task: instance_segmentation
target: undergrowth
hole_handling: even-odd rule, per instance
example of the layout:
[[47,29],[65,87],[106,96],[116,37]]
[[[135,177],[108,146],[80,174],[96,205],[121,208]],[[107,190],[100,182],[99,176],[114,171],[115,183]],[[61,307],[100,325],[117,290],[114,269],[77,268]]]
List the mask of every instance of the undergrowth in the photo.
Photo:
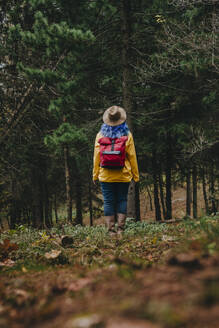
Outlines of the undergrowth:
[[[214,216],[210,217],[204,217],[197,220],[191,219],[184,220],[178,223],[171,224],[165,223],[158,223],[136,222],[132,219],[127,219],[126,224],[126,228],[122,238],[111,238],[108,234],[106,228],[102,225],[92,227],[88,226],[73,226],[69,224],[65,224],[61,227],[54,227],[50,230],[38,230],[22,225],[18,226],[16,229],[6,231],[0,235],[0,259],[2,271],[8,270],[8,266],[3,264],[9,259],[13,262],[11,269],[22,269],[23,267],[31,269],[35,266],[40,270],[44,265],[69,264],[67,265],[79,264],[85,266],[102,266],[109,265],[117,259],[124,259],[136,265],[150,265],[161,260],[166,252],[173,248],[177,249],[183,246],[187,250],[197,248],[202,252],[213,254],[219,250],[219,216]],[[63,234],[72,237],[72,242],[67,248],[63,247],[60,241]],[[56,251],[58,256],[50,259],[44,256],[51,251]]]

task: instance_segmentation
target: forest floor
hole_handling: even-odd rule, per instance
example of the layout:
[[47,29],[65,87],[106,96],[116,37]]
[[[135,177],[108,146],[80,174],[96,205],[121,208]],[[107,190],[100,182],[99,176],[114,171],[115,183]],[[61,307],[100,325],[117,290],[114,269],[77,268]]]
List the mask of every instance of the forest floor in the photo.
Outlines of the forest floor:
[[74,227],[67,225],[47,231],[37,231],[24,226],[2,233],[0,247],[0,328],[38,327],[45,328],[156,328],[217,328],[219,320],[219,216],[213,216],[195,220],[186,220],[177,223],[165,224],[127,221],[125,234],[121,237],[110,237],[102,225],[94,227]]

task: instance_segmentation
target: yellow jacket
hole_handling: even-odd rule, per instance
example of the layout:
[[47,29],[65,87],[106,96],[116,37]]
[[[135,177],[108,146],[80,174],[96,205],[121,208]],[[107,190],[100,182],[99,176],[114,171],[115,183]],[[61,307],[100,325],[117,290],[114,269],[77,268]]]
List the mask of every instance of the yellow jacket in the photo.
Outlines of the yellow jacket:
[[102,136],[100,132],[99,132],[96,137],[94,150],[93,165],[93,181],[98,180],[102,182],[130,182],[133,178],[135,182],[139,181],[139,176],[138,167],[135,149],[133,137],[131,133],[128,134],[128,139],[126,142],[126,155],[125,164],[124,168],[120,169],[109,169],[100,167],[100,151],[99,153],[100,146],[98,141]]

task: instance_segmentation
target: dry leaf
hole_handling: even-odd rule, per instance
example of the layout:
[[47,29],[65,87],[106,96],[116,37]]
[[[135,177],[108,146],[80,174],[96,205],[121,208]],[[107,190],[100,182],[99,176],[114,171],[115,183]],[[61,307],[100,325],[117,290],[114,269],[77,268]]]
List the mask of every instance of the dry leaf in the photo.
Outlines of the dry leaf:
[[10,259],[5,260],[4,262],[0,262],[0,267],[10,267],[14,266],[16,262]]
[[61,251],[59,250],[52,250],[52,251],[45,253],[46,260],[47,259],[54,259],[58,258],[61,253]]
[[23,265],[22,268],[22,272],[27,273],[28,271]]
[[0,243],[0,258],[4,258],[3,259],[7,258],[10,252],[14,250],[17,250],[19,246],[17,244],[13,243],[11,243],[9,239],[4,239],[3,243]]

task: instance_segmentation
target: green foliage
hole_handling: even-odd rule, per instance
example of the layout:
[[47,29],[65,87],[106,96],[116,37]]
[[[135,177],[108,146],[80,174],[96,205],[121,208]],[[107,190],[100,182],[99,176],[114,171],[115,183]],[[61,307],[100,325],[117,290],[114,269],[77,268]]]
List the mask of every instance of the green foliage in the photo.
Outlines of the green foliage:
[[199,15],[201,11],[200,8],[196,7],[194,7],[191,9],[186,10],[185,14],[183,15],[187,18],[188,18],[190,23],[192,22],[194,18],[195,18]]
[[[39,261],[37,262],[51,264],[45,260],[45,254],[53,250],[61,250],[63,254],[61,258],[70,263],[79,263],[85,266],[97,265],[102,266],[109,265],[112,261],[119,258],[124,259],[131,260],[137,265],[148,265],[161,260],[160,254],[166,251],[172,245],[177,246],[178,252],[182,250],[182,247],[190,249],[198,246],[201,252],[212,254],[219,251],[219,216],[213,217],[205,217],[198,220],[186,220],[176,225],[166,224],[168,223],[158,224],[143,222],[136,222],[132,219],[127,219],[125,231],[121,239],[112,239],[103,225],[92,227],[87,226],[83,227],[79,225],[75,226],[68,224],[63,224],[61,229],[57,227],[52,228],[49,233],[44,230],[40,231],[21,225],[14,229],[2,234],[0,240],[1,244],[6,239],[10,240],[10,245],[17,245],[17,248],[11,249],[8,257],[13,260],[19,265],[28,261]],[[62,234],[72,237],[73,243],[65,249],[60,243],[60,235]],[[122,276],[127,273],[121,271]]]
[[148,223],[145,221],[139,222],[135,222],[135,220],[130,218],[131,219],[128,218],[126,222],[126,228],[125,235],[144,235],[146,234],[150,236],[156,234],[160,234],[164,233],[168,230],[168,226],[165,224],[158,224],[160,225]]
[[45,137],[45,144],[49,147],[55,150],[57,147],[61,147],[66,143],[73,146],[77,148],[81,145],[85,144],[86,145],[87,140],[87,136],[84,130],[82,129],[77,129],[79,128],[74,125],[69,123],[62,123],[56,131],[54,131],[53,135],[48,135],[50,136]]
[[216,91],[211,91],[208,96],[203,97],[202,101],[203,101],[204,104],[209,105],[214,104],[217,98],[217,94]]

